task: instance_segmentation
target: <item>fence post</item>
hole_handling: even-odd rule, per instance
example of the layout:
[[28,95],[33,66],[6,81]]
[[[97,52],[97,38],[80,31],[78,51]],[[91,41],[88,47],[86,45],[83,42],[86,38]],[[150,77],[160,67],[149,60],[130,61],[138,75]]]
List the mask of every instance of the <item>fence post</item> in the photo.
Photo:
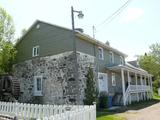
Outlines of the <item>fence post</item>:
[[94,109],[92,110],[94,110],[93,114],[94,118],[92,119],[96,120],[96,102],[93,102],[93,105]]
[[18,120],[18,102],[16,102],[15,105],[15,113],[14,120]]

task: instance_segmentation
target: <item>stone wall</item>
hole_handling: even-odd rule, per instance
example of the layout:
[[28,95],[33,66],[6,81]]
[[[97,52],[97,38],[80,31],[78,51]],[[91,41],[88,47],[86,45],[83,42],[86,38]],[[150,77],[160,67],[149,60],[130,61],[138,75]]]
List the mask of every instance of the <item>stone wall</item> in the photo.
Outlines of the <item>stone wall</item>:
[[[42,57],[38,57],[19,63],[14,66],[15,71],[14,74],[20,81],[21,95],[19,99],[20,102],[34,103],[53,104],[83,104],[85,84],[86,79],[86,75],[89,67],[92,67],[95,74],[95,79],[97,78],[97,74],[95,69],[96,67],[95,57],[82,53],[78,52],[77,54],[78,70],[79,75],[78,79],[78,83],[74,78],[74,56],[72,52],[66,52],[61,54],[50,56]],[[43,96],[39,97],[37,97],[33,95],[34,91],[34,76],[44,76],[42,77],[43,83]],[[77,102],[77,98],[78,96],[78,100]]]

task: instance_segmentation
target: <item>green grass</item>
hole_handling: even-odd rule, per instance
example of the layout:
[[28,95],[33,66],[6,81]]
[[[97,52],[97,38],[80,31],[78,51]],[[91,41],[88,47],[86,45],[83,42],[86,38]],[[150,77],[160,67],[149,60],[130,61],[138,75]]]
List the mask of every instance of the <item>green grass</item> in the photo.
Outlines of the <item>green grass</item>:
[[115,114],[117,112],[113,112],[106,110],[108,109],[104,109],[102,110],[98,110],[97,113],[97,120],[126,120],[124,118],[120,117]]
[[160,96],[159,96],[156,94],[154,94],[153,97],[153,99],[158,100],[160,100]]
[[115,115],[104,115],[106,116],[97,117],[97,120],[124,120],[124,119],[119,117]]
[[125,118],[121,117],[118,115],[115,114],[118,113],[122,113],[128,110],[137,110],[142,109],[155,104],[159,102],[160,102],[160,96],[154,94],[153,99],[151,100],[149,100],[137,102],[132,103],[132,104],[122,108],[117,111],[112,111],[112,112],[107,110],[107,109],[98,110],[97,113],[97,120],[125,120]]

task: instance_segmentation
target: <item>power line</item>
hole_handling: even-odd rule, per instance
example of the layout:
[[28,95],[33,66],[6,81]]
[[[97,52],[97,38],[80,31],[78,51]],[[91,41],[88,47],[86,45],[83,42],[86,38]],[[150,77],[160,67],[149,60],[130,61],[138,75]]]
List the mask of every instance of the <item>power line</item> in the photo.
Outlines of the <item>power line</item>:
[[[109,23],[117,16],[127,7],[132,0],[129,0],[127,1],[118,9],[108,17],[102,22],[98,25],[95,27],[97,28],[101,26],[107,22],[108,23]],[[97,32],[101,31],[99,30],[100,31],[95,31]]]

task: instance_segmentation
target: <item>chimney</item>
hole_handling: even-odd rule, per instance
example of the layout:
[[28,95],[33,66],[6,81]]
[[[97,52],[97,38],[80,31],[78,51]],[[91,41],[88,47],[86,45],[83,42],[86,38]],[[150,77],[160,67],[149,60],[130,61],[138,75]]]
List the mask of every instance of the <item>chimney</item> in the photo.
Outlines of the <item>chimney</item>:
[[109,46],[110,46],[109,40],[108,42],[107,40],[105,44]]
[[85,31],[81,28],[75,28],[75,31],[77,31],[81,33],[83,33]]

